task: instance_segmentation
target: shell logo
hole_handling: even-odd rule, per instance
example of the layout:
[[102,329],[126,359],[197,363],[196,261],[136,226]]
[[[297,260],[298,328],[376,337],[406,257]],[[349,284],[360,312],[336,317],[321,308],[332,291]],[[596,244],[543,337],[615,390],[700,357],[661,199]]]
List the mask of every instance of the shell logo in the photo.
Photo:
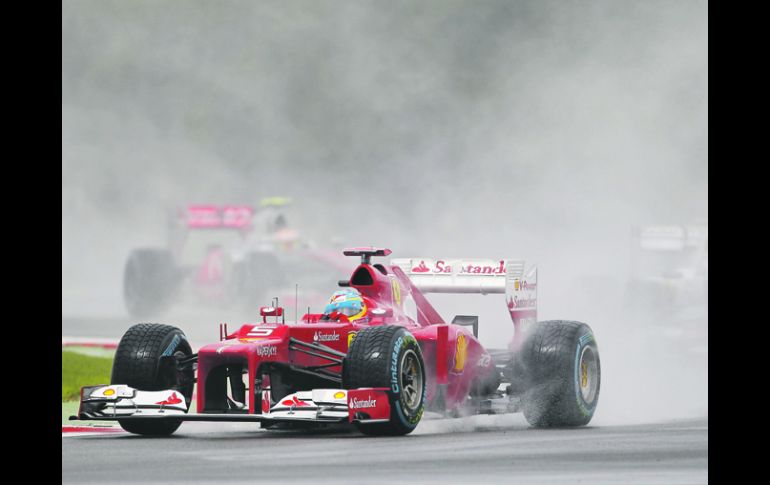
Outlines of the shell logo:
[[105,396],[111,396],[115,394],[115,390],[111,388],[109,388],[105,390],[103,392],[104,397]]
[[345,398],[345,393],[341,391],[339,391],[335,393],[333,397],[336,399],[341,399]]
[[462,372],[464,369],[467,357],[467,340],[464,334],[460,333],[457,338],[456,344],[456,348],[453,371],[457,372]]

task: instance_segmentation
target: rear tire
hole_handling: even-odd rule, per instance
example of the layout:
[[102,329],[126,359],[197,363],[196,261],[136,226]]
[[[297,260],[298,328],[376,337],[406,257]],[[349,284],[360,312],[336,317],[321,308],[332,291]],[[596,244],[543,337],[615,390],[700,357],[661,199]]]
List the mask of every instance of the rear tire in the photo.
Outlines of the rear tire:
[[[343,365],[343,387],[348,390],[363,387],[388,387],[391,412],[390,421],[385,423],[357,423],[358,430],[367,435],[405,435],[414,430],[422,417],[426,398],[426,390],[425,367],[418,341],[404,327],[389,325],[364,328],[358,331],[350,346]],[[395,373],[397,381],[392,380]]]
[[176,267],[171,252],[163,249],[136,249],[131,252],[125,266],[123,287],[124,301],[129,314],[133,318],[147,318],[156,316],[166,308],[176,287],[177,277]]
[[529,424],[536,427],[570,427],[586,425],[591,420],[598,402],[601,374],[598,348],[591,328],[584,323],[571,321],[544,321],[537,324],[526,340],[518,357],[526,377],[526,389],[521,399],[522,411]]
[[[172,326],[150,323],[141,323],[133,326],[124,334],[117,348],[112,370],[111,384],[123,384],[144,391],[159,391],[169,389],[177,390],[184,396],[189,411],[194,385],[194,371],[191,366],[183,371],[176,370],[176,361],[193,355],[190,345],[181,329]],[[181,420],[161,420],[149,418],[145,420],[132,418],[128,420],[117,420],[122,428],[129,432],[142,435],[152,435],[159,436],[172,434],[181,424]]]

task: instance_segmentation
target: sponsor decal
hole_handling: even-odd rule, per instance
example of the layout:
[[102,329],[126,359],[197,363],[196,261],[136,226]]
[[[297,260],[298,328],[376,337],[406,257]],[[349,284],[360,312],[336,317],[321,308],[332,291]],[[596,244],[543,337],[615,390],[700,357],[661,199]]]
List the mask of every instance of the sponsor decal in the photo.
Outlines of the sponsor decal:
[[252,214],[252,210],[250,207],[242,206],[227,206],[223,208],[222,221],[223,225],[229,227],[242,227],[249,224]]
[[222,207],[212,206],[189,206],[187,210],[187,222],[189,227],[197,228],[210,227],[228,227],[241,228],[249,225],[253,212],[253,208],[246,206],[226,206]]
[[482,266],[469,264],[469,265],[461,267],[460,274],[485,274],[500,275],[504,275],[506,271],[505,264],[504,260],[500,260],[497,266],[481,265]]
[[355,397],[350,401],[349,408],[354,409],[371,408],[376,407],[377,402],[376,398],[371,398],[369,395],[367,399],[359,399]]
[[525,290],[526,291],[535,291],[537,288],[537,283],[531,283],[524,280],[520,281],[518,278],[514,280],[514,290],[519,291]]
[[453,372],[461,373],[464,369],[467,357],[467,348],[468,344],[465,335],[461,333],[458,333],[456,344],[456,350],[454,359],[454,363]]
[[247,334],[248,337],[266,337],[270,335],[275,329],[275,327],[266,327],[254,326]]
[[103,395],[106,396],[111,396],[115,394],[115,390],[111,388],[110,388],[103,390]]
[[348,348],[351,345],[357,333],[358,332],[349,332],[347,336],[347,338]]
[[457,261],[460,265],[454,268],[447,261],[443,260],[430,261],[427,265],[425,260],[421,260],[419,264],[411,268],[411,273],[415,273],[422,274],[426,273],[439,274],[450,274],[455,273],[463,275],[506,275],[506,270],[505,261],[501,260],[493,264],[478,263]]
[[391,359],[391,388],[394,393],[398,393],[400,389],[398,382],[398,355],[401,348],[404,342],[403,335],[396,340],[392,354]]
[[334,399],[342,399],[346,397],[346,396],[345,392],[341,391],[338,391],[333,395]]
[[396,305],[400,306],[401,304],[401,291],[400,286],[396,278],[392,276],[391,280],[393,300],[394,301]]
[[436,260],[435,266],[432,271],[434,273],[443,273],[447,274],[452,273],[452,268],[451,266],[446,264],[446,262],[442,260],[438,260],[437,262]]
[[430,271],[430,270],[425,264],[424,260],[421,260],[418,266],[413,267],[410,272],[417,273],[425,273]]
[[189,206],[187,212],[187,221],[189,226],[194,227],[215,227],[220,225],[220,220],[218,208],[213,206]]
[[516,310],[536,307],[537,302],[536,298],[521,298],[514,296],[508,299],[508,306],[509,310]]
[[293,408],[296,407],[301,407],[310,406],[310,404],[300,400],[298,400],[296,396],[295,397],[294,395],[292,399],[287,399],[282,401],[281,404],[285,406],[289,406]]
[[154,404],[161,405],[169,405],[178,404],[182,403],[182,399],[178,396],[176,392],[173,392],[167,399],[163,401],[157,402]]
[[340,341],[340,336],[337,332],[328,333],[324,333],[320,331],[316,331],[314,335],[313,340],[315,342],[321,342]]
[[271,357],[277,355],[277,347],[274,345],[264,345],[257,347],[257,355],[261,357]]
[[491,356],[490,354],[485,352],[480,358],[477,363],[477,366],[484,367],[488,367],[491,363]]
[[180,335],[179,334],[175,334],[172,340],[168,346],[164,351],[161,356],[169,356],[173,354],[173,353],[176,349],[181,339]]

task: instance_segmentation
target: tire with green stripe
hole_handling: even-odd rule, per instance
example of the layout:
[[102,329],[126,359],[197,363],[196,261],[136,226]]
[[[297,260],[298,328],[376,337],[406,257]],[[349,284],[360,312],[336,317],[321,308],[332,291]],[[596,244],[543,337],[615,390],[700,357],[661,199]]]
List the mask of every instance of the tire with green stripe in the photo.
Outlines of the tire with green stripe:
[[[129,328],[120,341],[116,351],[112,369],[111,384],[124,384],[141,391],[158,391],[172,389],[177,391],[184,396],[189,411],[194,385],[194,371],[190,365],[183,370],[177,369],[176,362],[192,355],[192,349],[184,333],[178,328],[167,325],[152,323],[140,323]],[[135,419],[117,420],[122,428],[132,433],[144,435],[170,435],[181,425],[181,420]]]
[[374,423],[355,423],[360,431],[368,435],[405,435],[414,430],[423,416],[426,397],[426,381],[425,367],[419,344],[412,334],[403,327],[392,325],[385,325],[365,328],[358,331],[349,348],[343,364],[343,388],[348,389],[370,387],[389,388],[389,401],[391,409],[391,415],[388,422]]
[[601,370],[597,343],[591,328],[583,322],[557,320],[538,322],[529,334],[523,345],[518,358],[523,367],[526,378],[526,389],[521,398],[522,411],[530,425],[537,427],[570,427],[586,425],[592,418],[597,406],[600,388]]

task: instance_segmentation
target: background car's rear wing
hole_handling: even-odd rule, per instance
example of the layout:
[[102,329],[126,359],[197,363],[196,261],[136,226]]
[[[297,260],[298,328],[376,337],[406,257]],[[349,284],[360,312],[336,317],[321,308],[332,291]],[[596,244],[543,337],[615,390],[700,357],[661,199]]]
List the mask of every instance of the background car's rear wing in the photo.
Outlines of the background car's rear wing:
[[537,268],[533,266],[525,270],[524,260],[457,259],[399,258],[391,260],[391,264],[400,268],[409,278],[413,285],[423,293],[454,293],[477,294],[505,293],[506,303],[516,330],[516,336],[521,335],[528,325],[535,322],[537,317]]
[[681,251],[690,248],[697,248],[701,247],[707,243],[708,235],[708,226],[705,224],[694,224],[690,225],[658,225],[638,226],[633,228],[633,237],[639,249],[646,250],[671,251]]
[[188,205],[184,213],[179,214],[185,219],[188,228],[192,229],[229,228],[242,229],[250,226],[254,211],[252,207],[244,205],[227,205],[223,206],[209,205]]

